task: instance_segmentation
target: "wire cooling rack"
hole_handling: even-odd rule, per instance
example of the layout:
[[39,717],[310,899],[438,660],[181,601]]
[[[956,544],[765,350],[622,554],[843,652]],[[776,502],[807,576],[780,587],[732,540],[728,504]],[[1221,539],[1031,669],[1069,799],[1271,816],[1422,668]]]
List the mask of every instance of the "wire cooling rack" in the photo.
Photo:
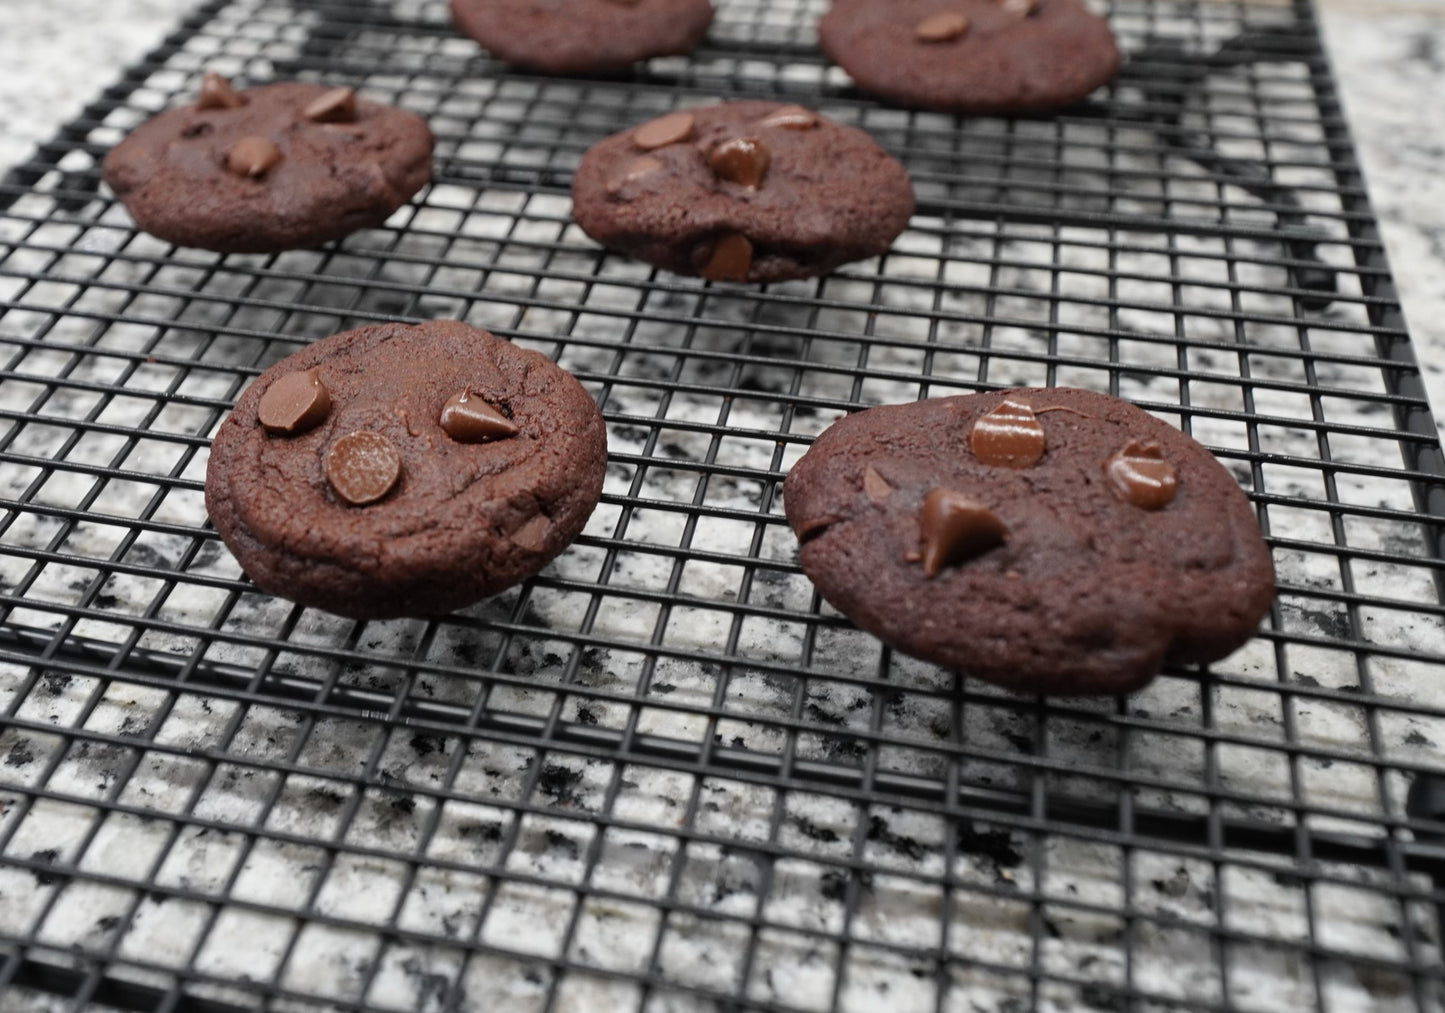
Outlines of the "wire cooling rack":
[[[703,48],[620,77],[558,80],[507,70],[452,33],[440,0],[209,2],[0,186],[0,1006],[7,1011],[861,1010],[1432,1010],[1442,1008],[1439,929],[1445,699],[1440,547],[1445,468],[1309,3],[1118,0],[1104,7],[1130,59],[1115,86],[1056,118],[966,119],[886,108],[856,93],[812,46],[822,0],[726,0]],[[1210,670],[1175,668],[1127,700],[1025,698],[894,654],[823,606],[799,569],[778,500],[782,477],[816,434],[849,408],[1027,383],[1087,386],[1125,396],[1201,439],[1249,490],[1279,569],[1280,595],[1256,639]],[[578,543],[533,581],[476,607],[435,620],[358,623],[296,608],[254,590],[207,525],[201,497],[208,438],[248,380],[306,342],[367,321],[458,316],[553,356],[594,391],[610,425],[604,500]],[[910,167],[919,210],[891,253],[817,280],[752,289],[678,278],[598,249],[569,222],[569,174],[590,143],[663,110],[715,96],[781,96],[866,128]],[[286,76],[349,84],[427,116],[439,138],[436,183],[386,225],[327,248],[272,256],[217,256],[140,236],[98,182],[99,157],[134,125],[192,94],[208,68],[250,83]]]

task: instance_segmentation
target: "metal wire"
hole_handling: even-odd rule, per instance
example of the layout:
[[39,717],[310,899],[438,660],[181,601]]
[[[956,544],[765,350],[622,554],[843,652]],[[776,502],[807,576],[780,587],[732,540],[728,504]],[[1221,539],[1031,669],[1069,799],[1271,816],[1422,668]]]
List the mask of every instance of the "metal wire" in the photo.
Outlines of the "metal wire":
[[[1310,4],[1116,0],[1105,9],[1130,59],[1117,83],[1077,110],[1038,120],[966,119],[886,108],[853,91],[813,46],[821,0],[725,1],[702,49],[619,77],[555,79],[504,68],[452,33],[441,0],[214,0],[0,185],[0,991],[6,1011],[496,1010],[1048,1010],[1439,1009],[1445,708],[1441,543],[1445,468]],[[1130,398],[1203,440],[1248,488],[1280,570],[1280,595],[1257,639],[1210,670],[1173,669],[1127,700],[1025,698],[894,654],[826,608],[801,574],[778,501],[782,477],[817,433],[850,408],[1022,383],[1088,386]],[[458,316],[553,356],[594,391],[610,426],[604,501],[579,542],[535,580],[472,609],[435,619],[355,624],[256,592],[207,525],[201,496],[208,438],[247,381],[303,343],[369,320]],[[678,278],[598,249],[569,222],[568,185],[578,157],[596,139],[682,102],[744,94],[799,101],[869,130],[910,167],[920,208],[891,253],[821,279],[754,290]],[[348,83],[428,117],[439,139],[436,183],[388,224],[319,250],[239,257],[175,248],[138,233],[99,184],[98,160],[129,128],[193,92],[203,71]]]

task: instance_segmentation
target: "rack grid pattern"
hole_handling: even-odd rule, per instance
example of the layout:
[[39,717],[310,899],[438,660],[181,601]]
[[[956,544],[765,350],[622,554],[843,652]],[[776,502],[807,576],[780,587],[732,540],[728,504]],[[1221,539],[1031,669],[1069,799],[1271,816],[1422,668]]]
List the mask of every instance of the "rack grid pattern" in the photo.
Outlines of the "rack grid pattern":
[[[1050,118],[962,118],[888,108],[858,94],[812,43],[823,0],[725,0],[700,51],[610,78],[542,78],[496,64],[451,30],[441,0],[213,0],[0,184],[0,1006],[21,1011],[861,1010],[1441,1010],[1440,876],[1445,870],[1445,611],[1441,604],[1442,457],[1310,5],[1306,0],[1112,0],[1101,4],[1130,59],[1118,81],[1084,105]],[[782,478],[818,432],[849,409],[1020,384],[1080,385],[1124,396],[1200,438],[1246,486],[1277,561],[1280,594],[1255,640],[1211,669],[1175,668],[1129,699],[1028,698],[894,654],[829,610],[801,574],[779,501]],[[534,580],[473,608],[436,619],[356,623],[257,593],[207,525],[201,492],[209,437],[242,388],[267,365],[312,340],[367,321],[459,317],[546,353],[583,380],[605,411],[611,452],[603,501],[578,543]],[[719,96],[798,101],[867,130],[909,166],[919,210],[891,253],[818,279],[751,289],[678,278],[596,248],[569,220],[568,183],[581,152],[601,137],[665,110]],[[436,183],[382,227],[317,250],[247,257],[175,248],[139,233],[99,183],[99,159],[129,128],[191,94],[206,69],[251,82],[290,77],[349,84],[428,117],[438,138]]]

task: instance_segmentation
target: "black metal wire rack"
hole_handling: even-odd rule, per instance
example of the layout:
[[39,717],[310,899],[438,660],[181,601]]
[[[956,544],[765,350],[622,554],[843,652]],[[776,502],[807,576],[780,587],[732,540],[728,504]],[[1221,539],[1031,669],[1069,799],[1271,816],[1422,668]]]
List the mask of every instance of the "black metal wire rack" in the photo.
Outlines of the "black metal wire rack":
[[[1445,467],[1309,3],[1113,0],[1105,9],[1129,57],[1121,79],[1086,105],[1050,118],[966,119],[887,108],[856,93],[812,45],[823,0],[726,0],[702,49],[619,77],[562,80],[509,71],[451,32],[441,0],[219,0],[207,4],[0,185],[0,1008],[10,1011],[860,1010],[1440,1010],[1445,712],[1441,542]],[[823,606],[800,571],[779,504],[780,480],[814,435],[851,407],[1026,383],[1088,386],[1128,397],[1203,440],[1249,489],[1281,575],[1276,607],[1250,645],[1210,670],[1176,669],[1126,700],[1025,698],[894,654]],[[610,462],[603,502],[580,541],[534,581],[471,609],[435,620],[358,623],[292,607],[252,588],[207,525],[201,496],[209,436],[249,379],[303,343],[369,320],[460,317],[552,355],[594,391],[609,423]],[[890,254],[812,281],[748,289],[677,278],[598,249],[569,222],[569,172],[596,139],[678,104],[738,95],[787,97],[867,129],[911,168],[919,211]],[[191,93],[207,68],[251,82],[292,76],[348,84],[428,116],[439,139],[436,183],[386,225],[321,250],[220,257],[142,236],[99,185],[98,160],[130,127]]]

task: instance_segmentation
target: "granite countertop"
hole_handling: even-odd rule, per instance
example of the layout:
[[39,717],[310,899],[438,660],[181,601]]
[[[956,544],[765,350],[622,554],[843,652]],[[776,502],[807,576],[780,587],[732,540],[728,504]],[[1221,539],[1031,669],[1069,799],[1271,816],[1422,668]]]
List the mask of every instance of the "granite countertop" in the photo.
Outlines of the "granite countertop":
[[[1445,159],[1445,120],[1430,97],[1445,93],[1445,0],[1318,0],[1341,90],[1433,404],[1445,410],[1445,187],[1437,168]],[[0,36],[0,121],[0,170],[25,158],[35,141],[48,137],[128,65],[154,45],[197,0],[6,0],[7,27]],[[187,955],[188,935],[202,915],[186,923],[191,902],[181,899],[131,904],[128,893],[99,891],[77,898],[63,914],[78,928],[66,938],[95,948],[128,909],[134,914],[124,945],[116,944],[122,956],[139,954],[164,966],[185,961],[222,978],[267,978],[264,961],[284,951],[296,972],[291,985],[310,973],[318,984],[303,984],[325,994],[369,973],[359,958],[349,962],[343,935],[307,937],[292,950],[290,921],[277,918],[280,928],[242,915],[217,924],[204,953]],[[297,868],[307,875],[321,860],[308,848],[264,837],[243,846],[252,848],[244,876],[230,865],[240,834],[220,833],[189,823],[171,848],[178,857],[157,878],[203,895],[244,895],[256,904],[288,907],[305,885],[296,883]],[[480,804],[456,822],[449,807],[428,857],[451,866],[419,874],[409,888],[424,901],[406,912],[425,931],[449,937],[470,919],[478,885],[461,870],[466,862],[493,858],[503,831],[503,813]],[[1027,935],[1028,924],[1019,929],[1007,890],[1029,888],[1030,867],[1021,864],[1008,834],[981,830],[953,875],[976,876],[1003,899],[980,901],[978,946],[986,959],[1004,962],[1015,958],[1002,947]],[[1141,852],[1131,860],[1136,881],[1152,883],[1170,917],[1208,927],[1216,917],[1213,894],[1231,886],[1203,863]],[[316,905],[325,915],[382,925],[390,915],[398,862],[354,863],[342,847],[327,890]],[[685,877],[678,891],[697,889],[714,911],[730,918],[750,910],[761,865],[754,865],[745,846],[736,852],[691,846],[687,869],[700,869],[698,883]],[[528,837],[518,848],[511,865],[541,880],[565,882],[583,867],[581,855],[593,846],[582,820],[528,820]],[[186,733],[166,742],[178,748],[133,774],[140,791],[185,793],[194,773],[185,750],[204,751],[210,744],[201,733],[219,726],[202,694],[188,694],[177,703],[172,725]],[[865,858],[878,865],[882,882],[892,861],[904,888],[913,888],[908,872],[931,864],[938,856],[918,842],[941,839],[943,832],[917,812],[880,818],[866,834]],[[500,900],[489,916],[487,942],[535,953],[546,951],[548,926],[566,922],[566,897],[554,911],[550,894],[539,898],[520,894]],[[398,946],[376,980],[381,994],[398,996],[396,1008],[439,1009],[450,970],[443,959],[433,968],[423,950]],[[806,835],[821,854],[848,854],[852,807],[832,798],[793,792],[785,833]],[[780,822],[763,790],[726,794],[718,787],[696,818],[700,831],[737,836],[741,840],[766,838],[769,819]],[[635,880],[639,897],[662,877],[675,859],[647,834],[608,833],[607,871],[623,891]],[[305,757],[319,773],[334,768],[340,777],[352,777],[362,764],[376,785],[387,786],[382,749],[373,746],[369,728],[336,722],[323,737],[325,755]],[[668,771],[646,770],[623,784],[611,807],[624,818],[654,825],[678,821],[677,800],[684,791]],[[423,798],[420,812],[397,809],[398,800],[415,807],[413,799],[391,796],[379,788],[357,802],[357,831],[380,849],[403,850],[430,802]],[[590,903],[578,917],[578,950],[611,948],[615,959],[642,958],[650,931],[642,920],[630,934],[616,927],[629,924],[628,905],[610,906]],[[316,826],[327,826],[343,802],[319,775],[313,784],[294,778],[278,796],[268,826],[312,834]],[[1234,980],[1232,998],[1260,1008],[1306,1008],[1315,1005],[1309,993],[1291,991],[1301,979],[1298,969],[1274,965],[1267,954]],[[1061,944],[1087,953],[1089,973],[1102,981],[1115,970],[1119,947],[1109,919],[1074,911],[1047,925]],[[766,998],[817,994],[809,1003],[820,1008],[827,1003],[827,959],[814,950],[793,950],[780,943],[774,955],[779,982],[768,981]],[[1084,902],[1110,906],[1120,903],[1100,849],[1078,841],[1061,845],[1048,856],[1055,869],[1086,870],[1067,884]],[[151,847],[159,850],[168,822],[129,823],[126,837],[109,825],[90,848],[123,875],[140,876]],[[770,889],[796,904],[801,924],[837,931],[827,920],[836,909],[837,880],[805,881],[805,870],[783,868]],[[295,730],[281,711],[261,707],[227,747],[260,763],[282,763]],[[602,808],[602,776],[584,760],[571,767],[553,758],[539,779],[540,791],[585,813]],[[1199,954],[1193,937],[1159,932],[1150,953],[1171,958],[1131,972],[1143,986],[1164,991],[1196,971],[1200,958],[1212,963],[1214,957]],[[207,794],[194,813],[199,819],[243,827],[250,817],[249,792],[261,790],[257,785],[227,783]],[[436,781],[448,761],[446,743],[398,729],[398,749],[406,752],[406,777]],[[886,968],[877,974],[899,986],[889,997],[890,1008],[932,1008],[929,988],[934,969]],[[513,791],[526,775],[503,765],[505,747],[497,745],[496,771],[485,766],[484,755],[457,780],[457,790]],[[701,673],[687,671],[663,657],[655,674],[675,700],[688,698],[707,706],[713,686]],[[699,987],[715,987],[705,974],[724,970],[709,967],[709,937],[696,926],[696,937],[684,933],[664,957],[678,967],[697,968]],[[887,921],[901,940],[937,921],[937,915],[862,905],[859,919]],[[478,1003],[493,997],[517,977],[505,967],[476,960],[467,986]],[[49,762],[44,743],[16,739],[7,776],[22,778]],[[434,706],[470,708],[469,689],[423,678],[417,692],[435,693]],[[1394,942],[1374,938],[1391,927],[1388,912],[1381,916],[1359,915],[1361,943],[1392,954]],[[26,830],[6,855],[57,856],[57,844],[43,834]],[[300,641],[323,643],[340,635],[327,619],[310,613],[295,632]],[[1053,758],[1087,754],[1087,746],[1069,741],[1068,734],[1084,735],[1090,725],[1072,729],[1051,728]],[[862,689],[837,701],[839,725],[869,714],[870,694]],[[51,694],[58,714],[80,697],[79,686],[66,687],[68,676],[58,676],[35,695]],[[123,735],[134,717],[108,700],[86,724],[93,730],[112,718]],[[1282,904],[1263,913],[1259,932],[1290,933],[1293,914]],[[1020,729],[969,726],[968,732],[987,748],[1007,749],[1000,736],[1018,735]],[[39,905],[44,875],[23,872],[15,878],[25,881],[9,896]],[[1278,718],[1241,707],[1219,721],[1239,720],[1248,735]],[[905,734],[923,737],[931,715],[923,709],[893,717]],[[1140,737],[1132,759],[1147,767],[1170,747],[1166,736],[1151,748],[1148,737]],[[1364,901],[1317,896],[1315,917],[1328,924],[1335,904],[1363,910]],[[559,1003],[558,1009],[604,1008],[622,1004],[621,992],[590,1002]],[[1246,648],[1239,664],[1265,671],[1277,663]],[[1262,888],[1252,880],[1270,878],[1247,871],[1232,886],[1237,896]],[[126,708],[160,697],[159,690],[127,688]],[[71,1005],[39,999],[21,1008],[27,1013],[51,1013]],[[1341,478],[1344,502],[1368,502],[1364,488],[1345,488],[1346,476]],[[540,979],[528,979],[517,987],[535,998],[544,990]],[[618,636],[634,641],[645,639],[648,631],[617,626]],[[773,691],[760,676],[756,689],[742,677],[733,682],[761,695]],[[509,704],[522,715],[534,704],[521,694]],[[851,642],[839,639],[823,663],[841,656]],[[70,775],[63,769],[56,783],[79,793],[89,788],[63,780]],[[699,643],[717,636],[701,621],[696,634]],[[1359,691],[1359,684],[1328,684],[1325,691]],[[915,674],[921,682],[939,674],[930,667],[921,665]],[[1346,678],[1360,679],[1353,660],[1346,658]],[[846,997],[843,1005],[861,1009],[866,997]],[[779,632],[780,622],[763,635],[799,637],[798,632]],[[738,721],[738,734],[768,734]],[[1370,984],[1344,983],[1361,997]],[[584,567],[574,553],[558,565]],[[622,616],[599,619],[626,625],[636,617]],[[1356,732],[1341,720],[1340,741]],[[990,917],[1014,931],[989,930]],[[529,660],[538,670],[549,664],[544,657]],[[123,593],[126,585],[118,581],[107,590]],[[596,724],[599,718],[590,714],[578,723]],[[238,780],[236,769],[216,774]],[[695,590],[699,597],[711,592],[711,585]],[[1106,875],[1093,876],[1094,867],[1106,868]],[[854,933],[875,931],[870,922]],[[450,645],[440,642],[435,648],[444,654]],[[648,1008],[682,1008],[653,1003]],[[60,816],[51,823],[66,830]],[[1273,885],[1292,890],[1287,880]],[[1387,1008],[1406,1010],[1403,1001]],[[1426,705],[1443,706],[1435,696]],[[386,762],[397,760],[388,747]],[[446,664],[462,663],[446,654]],[[0,879],[0,899],[8,884]],[[218,571],[233,579],[235,570]],[[376,690],[384,700],[387,685]],[[1327,723],[1328,713],[1313,720]],[[622,572],[624,582],[635,576]]]

